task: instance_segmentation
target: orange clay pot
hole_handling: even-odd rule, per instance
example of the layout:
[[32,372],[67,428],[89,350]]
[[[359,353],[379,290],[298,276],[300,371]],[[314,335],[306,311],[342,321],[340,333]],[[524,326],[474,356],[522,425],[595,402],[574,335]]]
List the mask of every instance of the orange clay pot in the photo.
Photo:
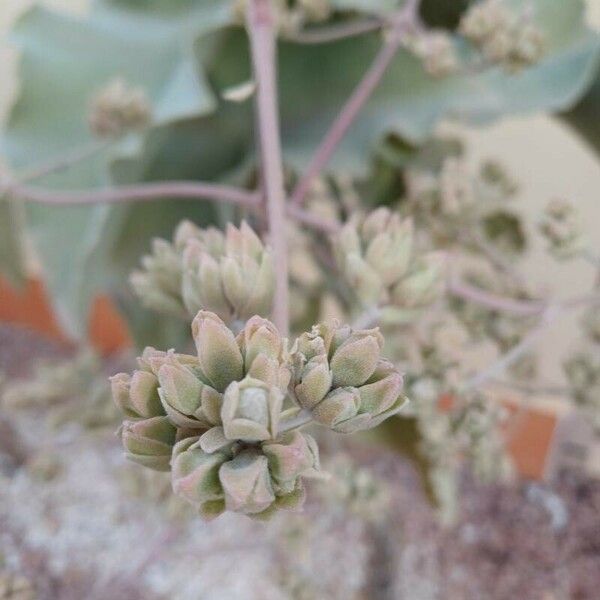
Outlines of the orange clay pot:
[[[69,338],[62,329],[53,311],[44,285],[41,280],[32,278],[28,280],[21,290],[12,288],[5,279],[0,276],[0,322],[8,322],[26,326],[45,335],[66,343],[70,342]],[[110,299],[104,295],[98,295],[94,300],[90,313],[88,330],[89,340],[92,346],[102,354],[107,355],[131,346],[132,341],[125,322]]]

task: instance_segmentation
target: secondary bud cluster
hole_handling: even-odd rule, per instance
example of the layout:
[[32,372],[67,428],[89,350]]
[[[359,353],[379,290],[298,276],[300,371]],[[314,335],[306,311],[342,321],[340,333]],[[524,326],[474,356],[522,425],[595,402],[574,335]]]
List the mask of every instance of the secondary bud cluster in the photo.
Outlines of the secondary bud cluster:
[[484,0],[470,8],[462,19],[459,28],[460,33],[479,48],[487,60],[493,63],[502,65],[506,69],[510,71],[517,71],[523,68],[534,64],[541,59],[544,49],[544,37],[541,31],[523,15],[517,15],[504,6],[501,0]]
[[244,221],[239,228],[229,224],[225,234],[215,228],[202,229],[185,220],[178,227],[172,243],[158,239],[153,242],[153,254],[142,258],[142,269],[131,274],[131,283],[135,291],[145,305],[152,309],[170,314],[194,316],[198,310],[210,310],[226,321],[237,319],[245,320],[256,314],[265,316],[270,311],[274,290],[274,272],[271,252]]
[[390,361],[380,358],[384,340],[378,329],[353,331],[348,325],[340,325],[337,320],[314,326],[310,333],[305,333],[298,338],[292,350],[292,359],[294,366],[293,386],[297,400],[304,409],[309,410],[316,421],[340,433],[350,433],[375,427],[390,416],[400,411],[407,400],[402,396],[403,378]]
[[334,255],[339,269],[362,303],[366,306],[392,304],[402,308],[412,309],[425,307],[437,299],[441,290],[442,278],[442,259],[438,253],[429,253],[422,256],[415,256],[413,222],[409,219],[403,219],[386,208],[379,208],[361,220],[352,220],[346,223],[333,240]]
[[350,432],[373,427],[400,410],[405,400],[401,395],[402,378],[392,365],[379,357],[383,341],[377,330],[353,331],[336,323],[321,325],[296,341],[293,358],[288,352],[287,345],[271,322],[257,316],[251,317],[237,337],[214,312],[200,311],[192,323],[192,332],[197,350],[197,355],[186,355],[147,348],[139,359],[139,369],[130,374],[120,373],[111,378],[114,401],[127,417],[120,431],[127,458],[151,468],[171,472],[173,491],[199,507],[201,514],[208,518],[227,510],[268,518],[277,508],[299,508],[304,498],[303,478],[317,475],[320,469],[318,448],[312,437],[298,430],[298,414],[303,408],[311,411],[315,420],[338,432]]
[[564,260],[575,256],[582,250],[584,243],[582,232],[580,226],[578,213],[574,206],[568,202],[563,200],[553,200],[547,205],[539,222],[539,230],[546,239],[548,246],[548,250],[555,258]]
[[117,137],[131,131],[144,128],[149,124],[152,116],[152,110],[148,99],[143,89],[130,86],[122,78],[116,78],[110,82],[91,99],[89,110],[89,127],[94,134],[100,137]]

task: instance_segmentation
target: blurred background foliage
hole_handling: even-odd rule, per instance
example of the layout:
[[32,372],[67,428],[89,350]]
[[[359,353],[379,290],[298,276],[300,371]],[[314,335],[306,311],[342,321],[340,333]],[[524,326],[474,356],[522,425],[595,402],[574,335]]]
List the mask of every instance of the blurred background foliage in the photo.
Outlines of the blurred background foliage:
[[[166,4],[158,0],[94,0],[85,16],[77,17],[34,5],[16,24],[11,38],[20,51],[20,91],[0,140],[0,152],[17,176],[21,171],[93,143],[86,118],[90,96],[117,75],[144,89],[154,109],[151,128],[111,142],[77,165],[35,182],[48,188],[75,190],[105,187],[113,184],[186,179],[250,184],[255,150],[251,102],[233,103],[223,100],[224,91],[250,78],[247,39],[242,28],[232,24],[232,3],[219,0],[180,0]],[[597,126],[597,99],[598,36],[585,26],[583,1],[532,0],[531,9],[546,38],[546,55],[540,63],[515,75],[493,67],[433,80],[414,56],[401,49],[383,81],[336,154],[330,167],[363,178],[365,201],[373,205],[390,203],[402,190],[401,170],[423,156],[422,148],[443,117],[474,124],[484,124],[505,115],[537,111],[562,112],[569,123],[589,137]],[[25,228],[41,261],[49,289],[62,323],[73,336],[84,336],[90,303],[96,292],[109,290],[127,316],[137,341],[174,344],[186,327],[159,320],[139,308],[131,295],[126,278],[154,237],[169,237],[176,223],[185,217],[201,224],[221,223],[233,217],[233,209],[206,202],[172,202],[169,198],[150,204],[54,207],[32,204],[23,207],[10,197],[0,202],[0,268],[17,281],[23,276],[23,237],[18,231]],[[281,115],[285,160],[292,173],[300,171],[381,45],[380,33],[340,41],[309,46],[282,38],[279,43]],[[397,1],[335,0],[331,22],[362,18],[397,9]],[[453,30],[469,2],[424,1],[421,15],[428,25]],[[460,53],[468,58],[469,51],[457,37]]]

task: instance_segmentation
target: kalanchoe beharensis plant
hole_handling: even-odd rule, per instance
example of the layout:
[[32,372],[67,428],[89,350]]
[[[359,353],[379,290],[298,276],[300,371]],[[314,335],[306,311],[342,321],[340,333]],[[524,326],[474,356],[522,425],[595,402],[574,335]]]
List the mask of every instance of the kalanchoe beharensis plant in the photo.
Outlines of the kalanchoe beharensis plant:
[[[489,382],[504,378],[517,384],[514,368],[523,366],[540,329],[583,300],[542,298],[514,267],[528,240],[521,218],[508,204],[516,190],[511,179],[497,163],[487,162],[474,174],[454,142],[435,140],[417,149],[402,138],[425,139],[438,118],[464,104],[469,115],[500,114],[513,104],[503,84],[518,71],[520,92],[535,88],[533,106],[556,106],[553,96],[575,97],[583,84],[560,84],[552,73],[572,70],[574,46],[592,46],[572,4],[533,0],[531,9],[519,10],[500,0],[469,2],[453,23],[432,30],[418,0],[399,2],[341,2],[330,0],[243,0],[219,3],[197,13],[191,3],[174,3],[172,18],[158,19],[155,6],[134,9],[121,2],[98,0],[98,31],[117,30],[110,21],[125,15],[135,24],[138,13],[165,27],[162,37],[141,26],[134,36],[144,64],[156,64],[149,78],[129,67],[127,79],[111,81],[92,95],[87,120],[97,145],[6,184],[10,196],[43,204],[121,203],[117,212],[93,212],[91,223],[99,258],[85,244],[77,258],[83,269],[101,262],[112,238],[127,246],[131,236],[126,224],[144,221],[126,202],[185,198],[212,202],[190,209],[189,217],[204,224],[230,222],[225,229],[182,222],[170,242],[159,238],[130,281],[143,305],[192,323],[195,355],[146,348],[136,372],[112,377],[112,395],[126,417],[120,432],[128,458],[150,468],[171,472],[174,491],[210,517],[229,510],[261,518],[302,504],[305,479],[320,474],[318,444],[300,428],[313,422],[342,435],[372,428],[402,410],[404,372],[413,415],[421,435],[421,446],[432,466],[431,478],[442,503],[455,503],[457,461],[467,455],[483,476],[499,472],[498,409],[479,391]],[[92,158],[107,167],[102,152],[110,148],[114,178],[151,177],[152,181],[84,192],[39,190],[24,185]],[[599,260],[582,244],[572,215],[563,205],[547,210],[541,230],[556,256]],[[342,141],[355,159],[368,138],[347,136],[363,111],[370,119],[355,130],[386,136],[374,159],[374,177],[365,179],[329,165]],[[585,361],[570,367],[572,386],[579,398],[596,385],[595,362]],[[338,98],[352,72],[337,80],[335,71],[370,61],[374,44],[381,46],[348,100]],[[61,255],[59,281],[53,285],[66,295],[82,286],[91,297],[88,273],[68,279]],[[309,89],[306,65],[324,57],[323,93]],[[17,132],[31,133],[20,120],[36,102],[21,104],[10,148],[30,148]],[[307,141],[331,113],[337,115],[305,165]],[[486,342],[494,353],[487,364],[471,364],[464,355]],[[163,202],[163,238],[179,219],[170,203]],[[173,52],[197,28],[194,59]],[[543,61],[546,48],[554,59],[529,78],[526,68]],[[570,29],[565,37],[552,31],[563,16]],[[285,74],[277,80],[278,49]],[[27,51],[39,59],[37,38]],[[441,411],[441,396],[455,401]],[[100,229],[116,222],[120,233]],[[467,77],[482,75],[473,87]],[[244,109],[254,103],[254,119]],[[103,170],[93,182],[107,180]],[[244,69],[249,55],[253,73]]]
[[214,312],[199,311],[192,324],[192,333],[197,351],[193,356],[147,348],[139,359],[139,369],[132,374],[121,373],[112,377],[113,398],[127,418],[120,431],[127,458],[151,468],[171,472],[174,493],[198,506],[203,517],[210,518],[228,510],[260,518],[270,517],[277,509],[297,509],[304,500],[304,479],[320,475],[319,452],[316,441],[299,428],[313,421],[338,432],[347,433],[374,427],[400,410],[405,402],[402,392],[402,377],[392,364],[379,357],[383,340],[378,330],[353,330],[336,322],[323,323],[298,339],[290,352],[285,341],[271,322],[258,316],[251,317],[236,336]]

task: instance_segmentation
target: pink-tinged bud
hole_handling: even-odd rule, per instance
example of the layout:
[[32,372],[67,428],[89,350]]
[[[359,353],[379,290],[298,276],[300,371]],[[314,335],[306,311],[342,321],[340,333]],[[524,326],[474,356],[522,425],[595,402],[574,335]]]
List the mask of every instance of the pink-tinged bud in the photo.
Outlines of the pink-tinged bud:
[[276,500],[269,472],[267,458],[257,450],[250,449],[243,451],[232,460],[223,464],[219,470],[219,477],[225,496],[226,509],[247,514],[255,514],[263,512]]
[[295,393],[298,400],[302,407],[311,410],[325,397],[331,388],[332,384],[333,378],[326,355],[322,354],[314,357],[302,368],[299,379],[299,383],[295,387]]
[[263,447],[263,451],[269,462],[270,471],[278,492],[292,493],[296,488],[298,477],[307,476],[312,476],[320,471],[319,452],[315,440],[307,434],[297,431],[293,431],[286,434],[276,441],[265,443]]
[[342,388],[338,388],[329,393],[313,410],[313,416],[316,421],[336,431],[342,432],[346,433],[344,424],[355,418],[358,414],[360,406],[360,397],[357,390],[351,387],[346,387]]
[[403,384],[403,379],[401,374],[396,370],[392,364],[387,361],[382,360],[379,363],[375,372],[365,385],[358,388],[361,400],[361,413],[367,413],[376,416],[390,409],[396,402],[401,395]]
[[134,421],[124,421],[122,429],[122,439],[127,458],[144,466],[161,471],[168,471],[173,447],[175,443],[176,433],[176,428],[172,425],[167,417],[154,417],[149,419]]
[[378,330],[370,331],[356,331],[336,349],[330,361],[331,370],[333,374],[333,383],[334,387],[345,386],[359,386],[366,382],[373,373],[379,360],[383,341],[382,337]]
[[172,468],[172,484],[174,493],[188,501],[194,504],[202,504],[206,502],[223,500],[224,496],[219,479],[219,469],[221,465],[230,459],[231,455],[226,452],[215,452],[210,454],[203,451],[199,444],[199,438],[187,438],[177,443],[173,449]]

